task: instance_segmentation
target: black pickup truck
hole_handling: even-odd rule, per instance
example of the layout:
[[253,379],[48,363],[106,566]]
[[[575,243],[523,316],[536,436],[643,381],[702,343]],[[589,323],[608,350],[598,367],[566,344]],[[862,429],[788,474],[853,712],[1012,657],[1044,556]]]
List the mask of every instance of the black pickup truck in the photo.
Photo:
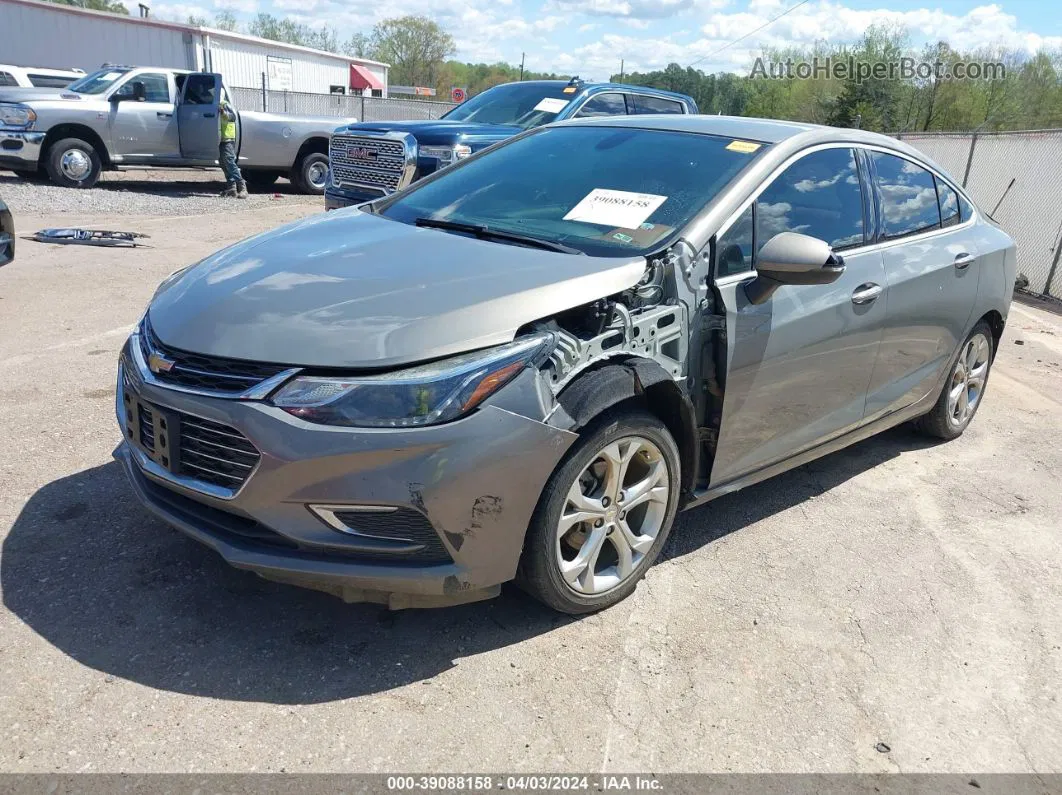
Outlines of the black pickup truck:
[[437,121],[363,122],[336,128],[330,139],[330,174],[325,188],[326,209],[335,209],[369,201],[394,192],[418,179],[528,129],[559,120],[595,116],[650,114],[698,114],[696,102],[689,96],[651,88],[610,83],[588,83],[575,78],[570,81],[554,80],[516,82],[496,86],[457,106]]

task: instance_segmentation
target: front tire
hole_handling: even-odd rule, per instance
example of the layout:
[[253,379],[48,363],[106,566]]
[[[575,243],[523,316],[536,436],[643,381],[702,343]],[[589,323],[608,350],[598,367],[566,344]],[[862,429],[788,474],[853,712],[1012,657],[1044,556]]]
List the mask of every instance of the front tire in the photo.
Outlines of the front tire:
[[995,353],[992,331],[986,322],[982,321],[975,326],[961,346],[959,355],[935,405],[931,411],[915,421],[915,427],[927,435],[946,440],[952,440],[963,434],[980,406]]
[[49,148],[45,166],[49,177],[54,183],[65,187],[78,188],[91,188],[97,184],[102,170],[102,165],[99,155],[91,144],[79,138],[66,138],[58,141]]
[[302,193],[312,195],[323,195],[327,183],[328,165],[328,157],[323,153],[311,152],[302,156],[295,165],[291,175],[291,180],[295,187]]
[[677,512],[680,480],[680,457],[674,440],[662,422],[646,410],[611,411],[592,423],[547,482],[528,531],[517,584],[548,606],[569,614],[590,613],[613,605],[630,595],[662,550]]

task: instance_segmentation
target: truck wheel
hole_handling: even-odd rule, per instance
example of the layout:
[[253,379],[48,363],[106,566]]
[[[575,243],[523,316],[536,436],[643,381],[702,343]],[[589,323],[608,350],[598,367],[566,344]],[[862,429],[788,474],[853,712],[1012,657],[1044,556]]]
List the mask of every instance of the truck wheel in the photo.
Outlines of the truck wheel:
[[46,161],[46,168],[48,175],[53,182],[64,187],[81,188],[91,188],[97,183],[102,169],[100,158],[93,146],[82,139],[74,138],[67,138],[54,143],[49,150]]
[[328,170],[328,159],[326,154],[311,152],[302,156],[295,165],[291,175],[291,180],[295,187],[302,193],[314,195],[323,195],[326,186]]
[[254,171],[243,169],[241,172],[243,177],[249,188],[253,192],[266,192],[271,190],[279,176],[278,172],[258,171]]

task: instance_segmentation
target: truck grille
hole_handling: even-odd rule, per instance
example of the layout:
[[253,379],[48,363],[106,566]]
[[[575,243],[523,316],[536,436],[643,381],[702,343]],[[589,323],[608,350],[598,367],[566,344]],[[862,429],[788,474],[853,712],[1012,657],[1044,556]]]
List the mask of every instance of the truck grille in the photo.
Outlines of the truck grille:
[[158,381],[190,388],[237,395],[288,369],[281,365],[266,364],[191,353],[167,346],[158,338],[146,318],[141,327],[140,341],[141,349],[145,362],[150,360],[153,353],[161,356],[173,363],[168,371],[159,371],[152,373]]
[[333,135],[330,144],[329,162],[334,181],[338,186],[377,189],[386,195],[408,185],[406,174],[408,144],[393,138],[351,135]]

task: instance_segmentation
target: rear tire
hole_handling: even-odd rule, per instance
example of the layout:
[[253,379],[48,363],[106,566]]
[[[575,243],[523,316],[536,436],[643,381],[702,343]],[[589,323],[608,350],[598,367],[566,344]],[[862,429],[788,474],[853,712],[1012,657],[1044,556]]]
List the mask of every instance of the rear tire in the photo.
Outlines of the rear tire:
[[553,609],[570,614],[586,614],[614,605],[632,593],[665,544],[678,508],[681,460],[674,440],[659,418],[641,409],[618,409],[606,413],[589,425],[545,486],[527,533],[517,584]]
[[990,326],[981,320],[970,333],[961,346],[959,355],[932,410],[915,421],[915,427],[924,434],[945,440],[955,439],[965,431],[981,403],[994,357],[994,339]]
[[253,171],[244,169],[241,171],[243,178],[251,192],[270,192],[274,186],[280,174],[273,172]]
[[299,192],[311,195],[323,195],[327,183],[328,163],[327,155],[316,152],[310,152],[301,156],[296,163],[290,178],[293,184]]
[[91,188],[97,184],[102,170],[102,165],[99,155],[91,144],[79,138],[68,138],[57,141],[49,148],[45,165],[49,177],[55,184],[72,188]]

